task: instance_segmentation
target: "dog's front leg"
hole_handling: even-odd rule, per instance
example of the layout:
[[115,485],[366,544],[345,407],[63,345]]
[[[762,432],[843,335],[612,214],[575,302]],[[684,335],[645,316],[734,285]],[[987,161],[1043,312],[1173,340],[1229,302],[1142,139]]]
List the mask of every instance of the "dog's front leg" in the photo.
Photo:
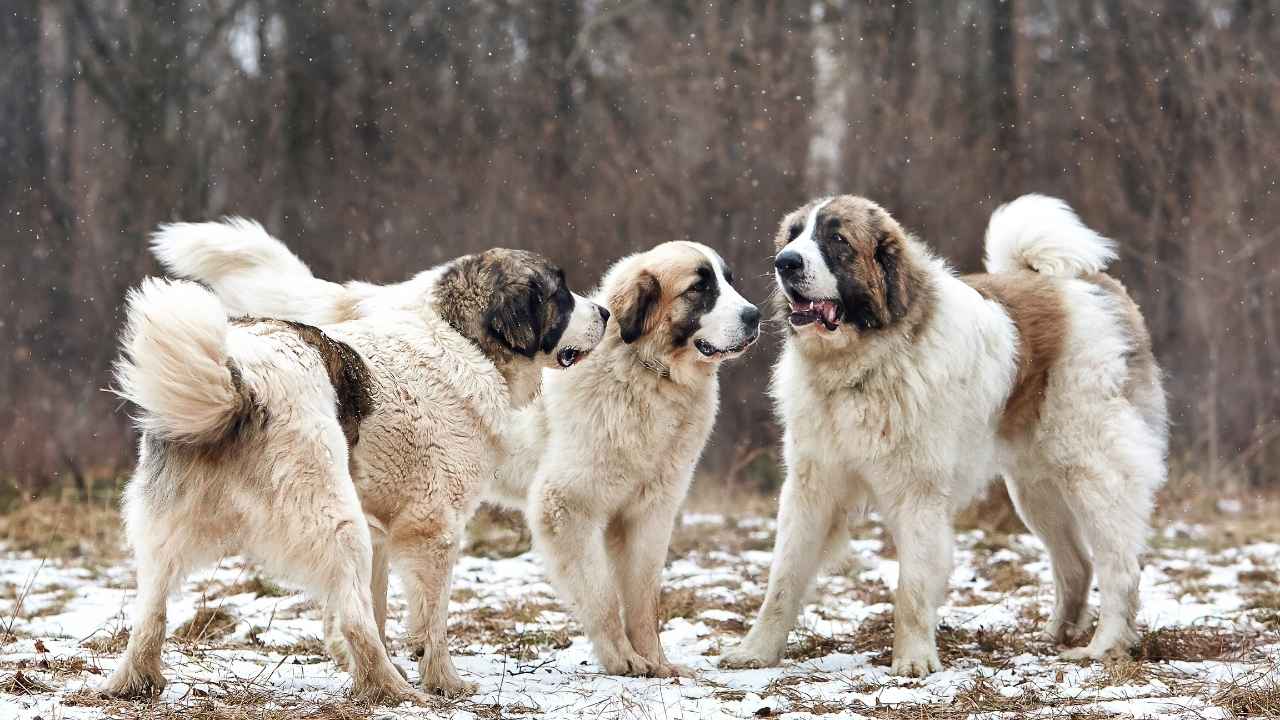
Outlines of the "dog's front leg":
[[454,517],[445,517],[438,511],[429,522],[421,520],[422,516],[412,512],[404,512],[391,529],[388,549],[391,558],[406,585],[410,631],[410,646],[421,645],[423,649],[419,662],[420,683],[424,690],[450,697],[470,695],[476,691],[476,685],[462,680],[451,661],[447,640],[447,617],[453,567],[458,555],[465,524]]
[[821,562],[823,549],[830,534],[843,528],[848,487],[810,462],[796,462],[783,487],[777,524],[777,535],[766,594],[755,624],[739,646],[725,653],[720,662],[723,668],[755,668],[775,665],[780,662],[786,641]]
[[693,676],[691,669],[668,662],[660,642],[658,609],[662,578],[662,568],[665,562],[679,500],[664,498],[631,511],[611,523],[606,532],[610,561],[622,598],[624,623],[627,637],[635,651],[654,665],[652,673],[658,677]]
[[896,675],[921,677],[943,668],[937,654],[935,633],[938,607],[945,599],[947,583],[952,568],[953,536],[950,513],[945,499],[937,497],[906,497],[886,508],[885,519],[896,545],[900,565],[898,586],[895,596],[893,658],[891,672]]
[[620,604],[619,591],[609,564],[601,522],[591,511],[589,501],[571,490],[576,487],[589,486],[589,480],[574,477],[566,471],[549,476],[580,481],[567,483],[567,487],[549,487],[539,479],[532,494],[528,517],[536,545],[543,556],[550,579],[563,599],[573,606],[593,646],[597,658],[609,675],[653,675],[654,663],[637,653],[626,635]]

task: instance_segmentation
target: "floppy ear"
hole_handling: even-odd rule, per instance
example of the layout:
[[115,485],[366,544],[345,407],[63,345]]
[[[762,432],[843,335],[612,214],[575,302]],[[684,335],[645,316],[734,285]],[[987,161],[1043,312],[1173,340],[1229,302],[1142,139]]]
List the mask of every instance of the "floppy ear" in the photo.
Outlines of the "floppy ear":
[[610,309],[619,328],[622,340],[628,344],[633,343],[647,331],[650,319],[660,299],[661,289],[657,278],[645,270],[612,295],[609,301]]
[[881,231],[875,250],[875,259],[883,274],[885,290],[885,305],[891,321],[900,320],[906,313],[910,304],[910,297],[906,274],[903,266],[903,241],[897,229],[886,229]]
[[535,355],[539,347],[539,342],[541,319],[538,313],[534,312],[534,289],[528,286],[510,285],[500,291],[489,314],[488,325],[490,332],[512,351],[529,358]]

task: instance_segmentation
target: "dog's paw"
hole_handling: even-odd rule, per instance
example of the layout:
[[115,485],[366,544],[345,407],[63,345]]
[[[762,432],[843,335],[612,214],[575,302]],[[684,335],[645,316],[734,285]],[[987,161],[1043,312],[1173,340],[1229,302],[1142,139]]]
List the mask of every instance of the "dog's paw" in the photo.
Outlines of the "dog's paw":
[[656,678],[692,678],[696,677],[696,673],[689,667],[673,663],[657,663],[651,675]]
[[611,675],[643,677],[654,676],[658,666],[632,650],[628,649],[622,652],[615,652],[600,658],[601,663],[606,673]]
[[103,697],[123,699],[145,699],[159,696],[167,684],[159,668],[135,668],[126,661],[108,679],[99,692]]
[[1042,633],[1045,640],[1058,645],[1071,645],[1080,643],[1086,640],[1092,629],[1095,619],[1090,609],[1086,606],[1078,613],[1078,617],[1068,619],[1055,610],[1054,615],[1046,625]]
[[353,688],[351,695],[357,701],[363,703],[393,707],[407,703],[419,706],[431,707],[434,703],[430,695],[419,691],[406,682],[386,684],[370,684]]
[[922,678],[933,672],[942,670],[942,665],[935,651],[931,649],[925,652],[913,653],[904,653],[894,657],[890,671],[891,675]]
[[475,694],[478,689],[478,685],[463,680],[449,661],[432,663],[429,667],[420,667],[420,683],[423,690],[429,693],[446,698],[457,698],[469,696]]
[[468,697],[475,694],[478,690],[477,684],[465,681],[455,676],[454,678],[446,680],[436,680],[428,684],[423,685],[424,690],[435,695],[446,698],[457,698]]
[[757,652],[750,648],[744,646],[740,646],[723,654],[719,662],[719,667],[723,669],[754,669],[775,666],[780,662],[780,657]]
[[1061,652],[1059,656],[1063,661],[1076,662],[1106,661],[1124,659],[1129,657],[1128,653],[1123,645],[1116,645],[1108,647],[1099,647],[1091,644],[1083,647],[1069,648]]

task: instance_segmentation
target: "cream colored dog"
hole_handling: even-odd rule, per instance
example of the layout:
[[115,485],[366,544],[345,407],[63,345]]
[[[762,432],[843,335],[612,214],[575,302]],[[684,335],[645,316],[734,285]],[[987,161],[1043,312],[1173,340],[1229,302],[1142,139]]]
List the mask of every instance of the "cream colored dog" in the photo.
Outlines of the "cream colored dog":
[[602,666],[610,674],[669,676],[689,673],[667,660],[658,637],[657,613],[661,576],[676,515],[689,489],[695,467],[711,431],[718,408],[718,371],[721,361],[742,354],[758,337],[760,312],[733,288],[731,271],[714,251],[698,243],[674,242],[619,260],[606,275],[593,299],[608,304],[615,319],[596,352],[575,371],[573,384],[548,374],[541,397],[517,416],[515,445],[524,447],[500,473],[493,495],[497,502],[523,508],[554,585],[575,609]]
[[952,518],[996,472],[1004,475],[1020,515],[1045,544],[1052,560],[1057,602],[1046,633],[1059,643],[1088,630],[1087,598],[1095,568],[1101,591],[1101,615],[1090,644],[1063,653],[1073,660],[1126,651],[1135,640],[1140,554],[1144,546],[1154,492],[1165,480],[1167,439],[1165,399],[1142,316],[1121,285],[1102,271],[1115,256],[1111,242],[1085,227],[1062,201],[1029,194],[995,211],[986,235],[986,263],[990,274],[959,278],[881,208],[864,198],[845,196],[814,201],[785,217],[777,238],[776,271],[792,330],[776,368],[772,390],[785,426],[784,455],[788,473],[781,497],[776,546],[764,605],[744,642],[721,660],[726,668],[777,664],[824,547],[846,543],[846,510],[877,509],[896,542],[900,561],[892,672],[918,676],[940,669],[934,632],[952,563]]
[[[241,553],[308,587],[333,619],[331,646],[353,675],[355,695],[368,699],[424,701],[393,666],[382,640],[387,562],[394,565],[405,581],[413,615],[412,634],[426,649],[418,667],[423,688],[451,695],[473,691],[451,664],[445,634],[450,578],[464,528],[505,449],[511,412],[535,393],[543,368],[572,364],[592,350],[603,335],[608,312],[568,291],[561,270],[532,252],[495,250],[462,258],[376,293],[333,285],[329,299],[346,314],[344,322],[317,327],[284,320],[232,318],[214,294],[194,283],[150,280],[130,296],[118,392],[140,408],[141,448],[138,468],[126,491],[125,512],[138,567],[139,598],[128,649],[104,690],[114,695],[150,695],[164,687],[160,659],[165,630],[166,597],[187,573],[226,554]],[[178,252],[181,247],[209,249],[208,233],[266,237],[258,226],[237,223],[211,226],[170,226],[156,238],[160,250]],[[277,287],[320,283],[308,274],[275,277]],[[196,253],[206,270],[229,257]]]
[[[554,585],[576,611],[607,673],[668,676],[682,671],[667,661],[658,639],[656,620],[661,571],[677,512],[685,496],[718,410],[718,369],[722,361],[739,355],[758,338],[760,312],[734,289],[732,272],[714,251],[697,243],[671,242],[616,262],[592,299],[611,308],[613,318],[598,349],[569,374],[546,372],[542,395],[515,416],[508,433],[509,452],[497,461],[502,465],[489,495],[497,503],[524,509]],[[335,320],[348,311],[321,280],[282,287],[272,281],[292,267],[306,268],[276,242],[246,235],[220,244],[222,261],[195,262],[191,249],[156,248],[169,266],[205,282],[242,312],[323,322]],[[360,284],[360,291],[376,295],[384,290]],[[375,597],[385,597],[385,589],[374,589]]]

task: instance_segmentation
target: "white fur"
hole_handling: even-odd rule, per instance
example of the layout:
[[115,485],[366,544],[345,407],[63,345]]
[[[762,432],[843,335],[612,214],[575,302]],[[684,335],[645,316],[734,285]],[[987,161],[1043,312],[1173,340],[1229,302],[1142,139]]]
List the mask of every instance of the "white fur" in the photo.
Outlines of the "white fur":
[[741,346],[749,340],[750,332],[742,321],[743,313],[756,307],[744,298],[727,280],[724,273],[724,262],[714,250],[699,243],[687,242],[691,246],[706,258],[713,270],[719,291],[716,302],[711,311],[703,315],[701,327],[691,340],[704,339],[717,348],[722,350]]
[[[1017,371],[1017,329],[1002,306],[984,298],[914,240],[906,240],[904,264],[921,269],[934,290],[931,316],[917,333],[869,341],[850,333],[797,332],[789,339],[776,366],[771,390],[785,427],[783,451],[788,474],[780,500],[777,541],[765,600],[756,622],[740,646],[724,655],[725,667],[754,667],[777,664],[825,548],[844,542],[847,512],[878,509],[897,546],[901,568],[896,598],[892,673],[919,676],[941,669],[934,633],[952,564],[951,520],[996,474],[1004,474],[1021,515],[1047,545],[1054,567],[1057,604],[1046,633],[1059,642],[1086,629],[1089,582],[1096,567],[1101,591],[1102,617],[1090,645],[1063,653],[1070,658],[1096,658],[1126,649],[1134,642],[1139,558],[1147,533],[1153,493],[1164,480],[1166,443],[1164,397],[1157,378],[1131,378],[1127,360],[1137,349],[1125,330],[1123,302],[1091,283],[1073,279],[1054,282],[1069,320],[1062,354],[1052,367],[1038,425],[1012,440],[996,432]],[[1084,266],[1055,245],[1041,245],[1036,255],[1055,273]],[[1061,237],[1075,232],[1075,217],[1055,216],[1068,230],[1041,229],[1040,237]]]
[[308,267],[258,223],[244,218],[228,218],[221,222],[177,223],[162,226],[151,238],[152,251],[163,266],[172,274],[201,281],[212,288],[231,315],[255,315],[263,317],[288,317],[304,323],[319,325],[340,322],[345,319],[343,309],[351,296],[348,289],[339,284],[315,278]]
[[116,364],[117,393],[146,411],[135,420],[141,430],[176,442],[203,442],[217,437],[226,431],[240,400],[227,365],[227,315],[216,297],[195,283],[149,278],[127,296],[127,318],[122,341],[125,357]]
[[830,198],[816,203],[807,216],[805,225],[797,238],[787,245],[787,250],[798,253],[803,261],[804,267],[803,273],[796,280],[796,287],[802,288],[807,298],[819,300],[836,298],[839,294],[836,277],[827,266],[815,236],[817,216],[830,201]]
[[1027,194],[997,208],[991,216],[985,238],[985,265],[989,272],[1008,272],[1020,269],[1028,269],[1054,277],[1077,277],[1104,271],[1109,263],[1117,258],[1114,242],[1085,226],[1067,203],[1059,199],[1037,194]]

